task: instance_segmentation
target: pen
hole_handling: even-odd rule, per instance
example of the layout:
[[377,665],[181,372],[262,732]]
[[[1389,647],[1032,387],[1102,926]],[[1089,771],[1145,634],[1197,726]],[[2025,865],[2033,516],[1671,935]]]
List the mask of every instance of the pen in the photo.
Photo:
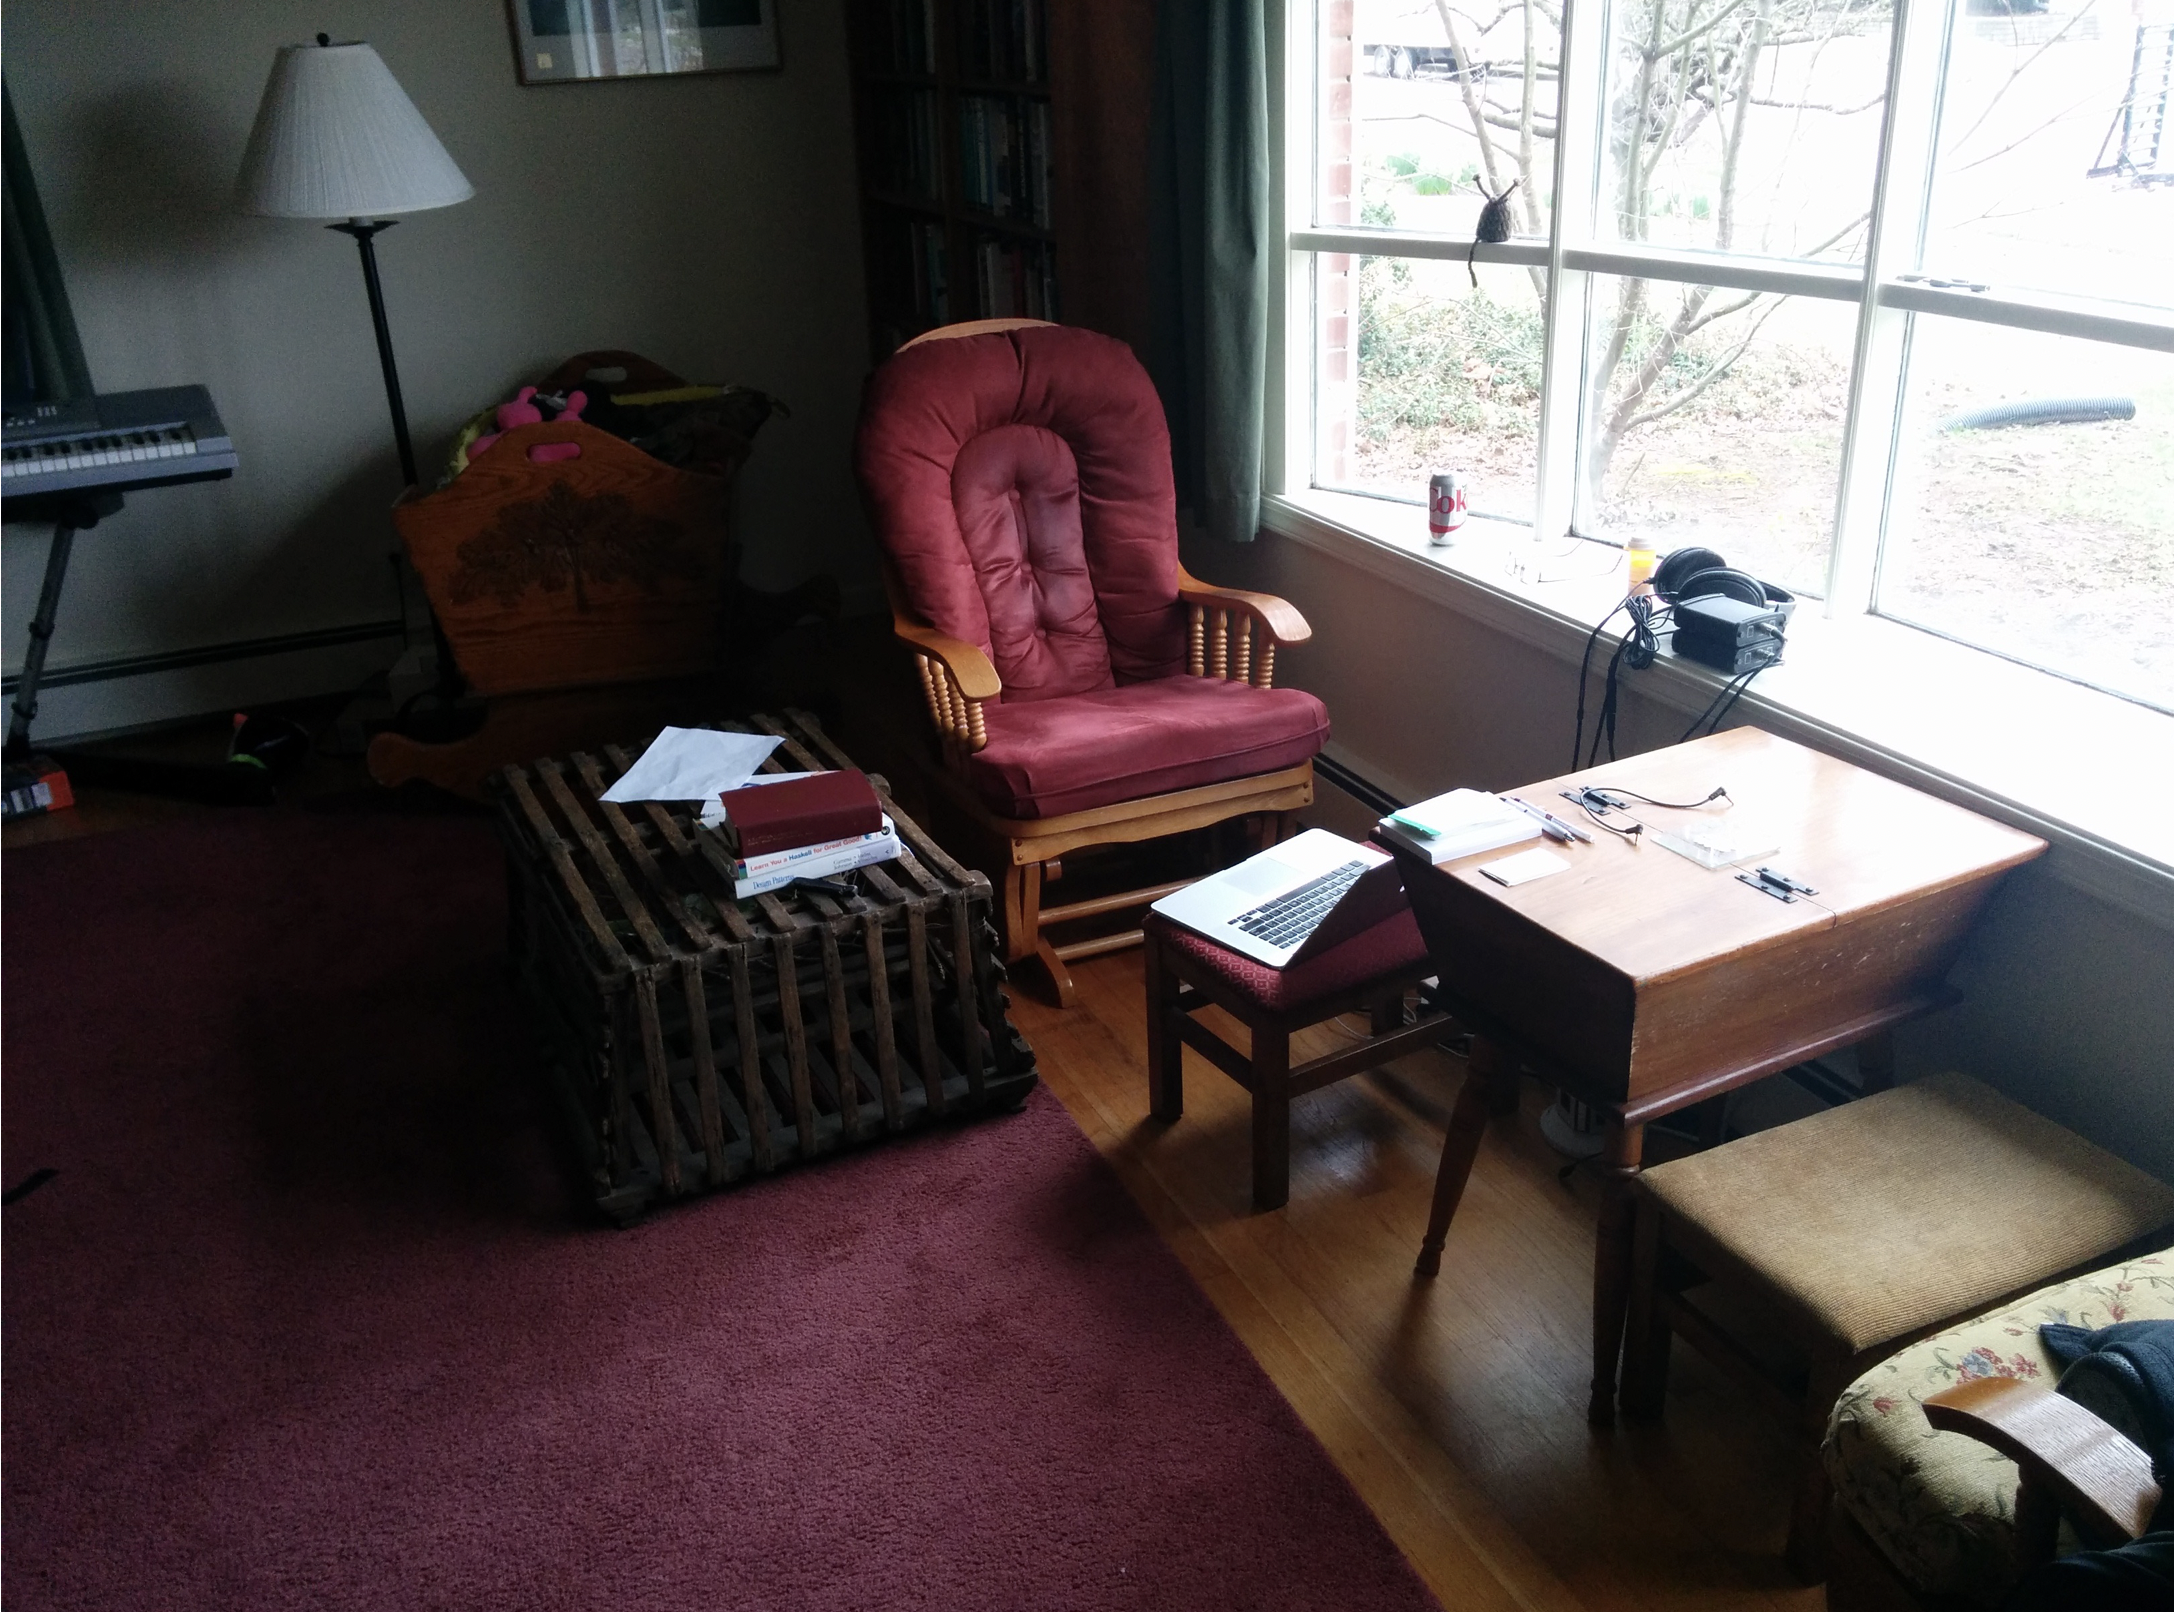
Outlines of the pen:
[[1538,819],[1549,837],[1561,842],[1574,839],[1582,843],[1592,844],[1592,836],[1586,831],[1516,797],[1506,797],[1511,803]]

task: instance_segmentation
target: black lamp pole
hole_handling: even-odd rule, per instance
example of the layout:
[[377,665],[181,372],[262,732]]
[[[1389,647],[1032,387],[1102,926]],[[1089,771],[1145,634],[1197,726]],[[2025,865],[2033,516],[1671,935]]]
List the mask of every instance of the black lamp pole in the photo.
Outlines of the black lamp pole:
[[352,219],[326,227],[354,237],[359,249],[392,423],[405,484],[417,486],[418,476],[389,330],[373,243],[375,236],[400,221]]

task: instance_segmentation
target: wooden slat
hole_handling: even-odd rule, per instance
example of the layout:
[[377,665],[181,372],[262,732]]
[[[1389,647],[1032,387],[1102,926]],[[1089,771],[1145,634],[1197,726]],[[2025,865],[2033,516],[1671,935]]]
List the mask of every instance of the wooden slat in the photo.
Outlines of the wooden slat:
[[942,1083],[941,1064],[935,1037],[927,955],[928,940],[925,909],[919,903],[908,903],[907,908],[909,965],[916,1033],[917,1054],[928,1110],[932,1115],[945,1112],[945,1096]]
[[[717,882],[717,871],[700,853],[695,839],[685,832],[662,802],[644,802],[643,809],[687,872],[690,883],[702,889],[701,870],[707,869]],[[728,935],[734,940],[745,941],[754,933],[736,907],[728,865],[719,881],[708,892]],[[602,752],[623,775],[630,760],[622,748],[616,745],[605,745]]]
[[953,960],[957,978],[957,996],[962,1037],[961,1062],[971,1098],[978,1105],[984,1094],[984,1074],[979,1013],[977,1009],[969,909],[966,892],[958,891],[952,895],[950,905],[953,934]]
[[634,990],[650,1106],[650,1121],[659,1158],[660,1177],[666,1193],[676,1195],[682,1190],[676,1122],[668,1082],[668,1072],[657,1009],[655,976],[646,970],[635,975]]
[[[802,743],[799,735],[766,714],[756,713],[749,718],[758,731],[782,738],[784,742],[780,748],[796,762],[798,771],[820,771],[833,770]],[[788,770],[777,764],[774,752],[763,770]]]
[[600,799],[608,786],[594,757],[577,751],[570,760],[596,800],[598,811],[659,898],[659,903],[698,952],[717,946],[718,939],[685,905],[620,805]]
[[798,1153],[803,1160],[815,1156],[815,1112],[810,1081],[793,934],[789,932],[774,938],[773,953],[777,970],[779,1002],[798,1137]]
[[711,1038],[702,968],[698,958],[682,958],[680,970],[688,1020],[700,1132],[708,1159],[706,1175],[711,1185],[720,1185],[725,1181],[723,1117],[719,1099],[719,1084]]
[[903,1110],[881,912],[871,909],[862,915],[870,975],[870,1003],[877,1070],[887,1129],[896,1132],[904,1127]]
[[602,835],[565,782],[562,765],[546,759],[536,764],[538,771],[623,911],[656,961],[670,960],[673,952],[644,903],[625,878]]
[[839,1109],[843,1137],[858,1141],[862,1131],[859,1094],[854,1073],[850,1021],[838,935],[829,924],[818,926],[831,1029],[832,1059],[839,1085]]
[[772,1124],[763,1092],[760,1047],[753,1007],[753,992],[747,947],[730,947],[729,955],[744,1108],[755,1169],[768,1172],[775,1164]]
[[508,767],[503,775],[521,810],[541,842],[547,858],[613,970],[625,973],[635,966],[606,921],[592,891],[572,862],[569,846],[550,823],[522,768]]

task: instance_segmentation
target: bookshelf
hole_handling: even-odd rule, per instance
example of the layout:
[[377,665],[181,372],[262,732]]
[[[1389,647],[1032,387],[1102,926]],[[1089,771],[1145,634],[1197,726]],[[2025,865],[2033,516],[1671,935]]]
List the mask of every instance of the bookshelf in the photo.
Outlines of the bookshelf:
[[[1111,16],[1077,0],[850,0],[848,15],[872,352],[878,361],[924,329],[963,320],[1008,316],[1093,321],[1105,329],[1128,322],[1109,313],[1107,287],[1076,298],[1063,273],[1100,270],[1107,247],[1079,248],[1086,230],[1130,225],[1134,241],[1142,239],[1147,68],[1152,50],[1151,13],[1142,3],[1117,7],[1151,23],[1112,34],[1102,25]],[[1082,194],[1079,182],[1105,156],[1084,151],[1114,118],[1117,150],[1139,149],[1119,190],[1141,190],[1138,207],[1100,194]],[[1102,58],[1113,48],[1137,60],[1138,71],[1116,75],[1127,91],[1106,105],[1097,91],[1113,78]]]

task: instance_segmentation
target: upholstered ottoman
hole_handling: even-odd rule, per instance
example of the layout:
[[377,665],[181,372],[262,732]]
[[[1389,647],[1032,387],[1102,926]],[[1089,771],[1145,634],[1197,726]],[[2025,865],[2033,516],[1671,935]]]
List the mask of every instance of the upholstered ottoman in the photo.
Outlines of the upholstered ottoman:
[[2013,1515],[2019,1473],[2013,1461],[1969,1437],[1933,1430],[1922,1411],[1925,1396],[1973,1379],[2002,1376],[2056,1382],[2060,1373],[2039,1342],[2038,1327],[2049,1320],[2094,1328],[2126,1320],[2174,1319],[2174,1255],[2155,1253],[2034,1292],[2018,1302],[1905,1347],[1849,1384],[1832,1410],[1821,1455],[1835,1498],[1830,1604],[1839,1612],[1852,1605],[1882,1605],[1874,1587],[1890,1573],[1917,1595],[1993,1607],[2013,1588],[2017,1571]]
[[[1819,1450],[1830,1410],[1850,1381],[1905,1344],[2137,1247],[2174,1224],[2174,1189],[1965,1075],[1947,1073],[1645,1171],[1638,1179],[1638,1249],[1623,1387],[1625,1410],[1633,1416],[1658,1414],[1671,1331],[1738,1371],[1796,1426],[1804,1448],[1789,1543],[1791,1564],[1810,1582],[1823,1578],[1829,1493]],[[1721,1330],[1718,1309],[1687,1296],[1697,1277],[1711,1280],[1766,1314],[1807,1358],[1808,1374],[1782,1381],[1766,1374],[1741,1340]]]
[[[1175,1122],[1183,1110],[1182,1048],[1189,1044],[1252,1094],[1252,1194],[1257,1209],[1279,1208],[1288,1198],[1290,1100],[1454,1033],[1457,1025],[1446,1014],[1423,1009],[1415,1024],[1403,1023],[1404,993],[1433,972],[1427,949],[1409,909],[1305,962],[1278,970],[1223,947],[1151,911],[1143,926],[1144,970],[1149,1038],[1148,1067],[1151,1109],[1156,1118]],[[1339,1014],[1367,1011],[1372,1033],[1353,1047],[1291,1066],[1291,1034]],[[1211,1003],[1223,1008],[1250,1030],[1250,1051],[1241,1053],[1191,1016]]]

